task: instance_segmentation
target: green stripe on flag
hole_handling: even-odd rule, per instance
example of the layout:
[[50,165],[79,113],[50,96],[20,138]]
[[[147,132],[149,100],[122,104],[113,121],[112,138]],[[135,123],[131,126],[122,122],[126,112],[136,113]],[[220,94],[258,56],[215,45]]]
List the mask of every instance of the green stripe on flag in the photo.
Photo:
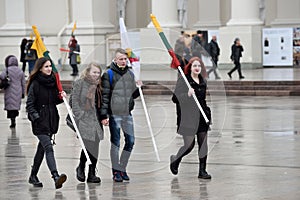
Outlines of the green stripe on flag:
[[168,50],[172,49],[172,48],[169,43],[164,33],[165,32],[159,32],[159,34],[163,42],[167,49]]

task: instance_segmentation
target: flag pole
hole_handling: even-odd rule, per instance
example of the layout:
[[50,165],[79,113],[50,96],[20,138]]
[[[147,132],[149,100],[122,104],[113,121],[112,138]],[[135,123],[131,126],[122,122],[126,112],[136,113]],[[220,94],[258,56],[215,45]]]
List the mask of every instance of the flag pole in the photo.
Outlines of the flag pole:
[[[150,133],[152,141],[155,154],[158,162],[160,162],[160,158],[159,155],[158,150],[154,136],[151,124],[149,115],[145,101],[144,97],[143,92],[140,85],[138,85],[139,92],[143,107],[146,118],[147,123]],[[121,43],[123,38],[126,48],[128,48],[130,47],[129,40],[126,34],[127,32],[124,21],[124,19],[122,18],[119,19],[120,30],[121,38]],[[135,74],[135,77],[140,77],[139,75]],[[124,38],[125,37],[127,38]]]
[[73,125],[81,146],[87,159],[88,164],[92,164],[92,163],[89,156],[83,141],[78,128],[76,123],[74,117],[72,110],[65,97],[63,97],[63,100],[66,107],[71,120]]
[[149,116],[148,111],[146,106],[144,97],[143,92],[140,85],[137,87],[139,88],[140,96],[144,110],[147,122],[151,137],[153,145],[154,150],[156,155],[157,161],[160,162],[160,158],[158,152],[157,146],[155,140],[152,128]]
[[[172,58],[173,59],[175,59],[179,62],[176,57],[175,54],[166,37],[164,34],[162,29],[156,18],[152,13],[150,16],[153,24],[160,36],[164,44]],[[207,123],[209,123],[209,121],[199,102],[195,94],[192,95],[200,111],[206,122]],[[191,89],[192,88],[187,79],[183,71],[179,65],[177,67],[180,73],[189,89]]]

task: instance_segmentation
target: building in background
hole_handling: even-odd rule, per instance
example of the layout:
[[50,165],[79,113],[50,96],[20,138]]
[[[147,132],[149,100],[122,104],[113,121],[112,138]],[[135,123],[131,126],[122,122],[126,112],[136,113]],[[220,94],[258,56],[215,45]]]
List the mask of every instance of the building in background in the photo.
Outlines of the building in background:
[[[32,0],[28,1],[12,0],[0,0],[0,60],[3,60],[9,54],[19,55],[19,44],[23,37],[29,38],[32,24],[37,26],[52,57],[56,61],[63,57],[65,53],[59,51],[59,47],[66,47],[70,37],[74,21],[76,21],[77,28],[74,33],[81,42],[82,53],[82,61],[98,60],[104,63],[110,63],[110,54],[113,49],[120,45],[119,39],[115,34],[118,29],[117,0],[87,0],[83,1],[75,0]],[[245,66],[254,67],[261,66],[263,53],[262,28],[295,28],[300,27],[300,0],[187,0],[187,22],[185,30],[194,31],[199,29],[218,32],[218,40],[221,51],[219,65],[230,64],[230,47],[235,37],[239,37],[243,42],[245,50],[242,61]],[[165,50],[151,23],[149,15],[153,13],[159,21],[171,43],[174,44],[183,28],[178,18],[177,1],[173,0],[127,0],[125,10],[125,23],[128,30],[133,32],[133,38],[137,37],[139,52],[142,64],[168,64],[170,59],[167,53],[162,54]]]

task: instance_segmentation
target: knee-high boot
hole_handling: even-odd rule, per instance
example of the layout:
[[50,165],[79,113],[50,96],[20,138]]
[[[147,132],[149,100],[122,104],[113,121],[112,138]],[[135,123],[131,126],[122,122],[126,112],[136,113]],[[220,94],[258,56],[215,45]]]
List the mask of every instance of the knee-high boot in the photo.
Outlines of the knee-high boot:
[[100,177],[97,177],[96,174],[95,170],[95,166],[91,165],[89,165],[89,170],[88,175],[87,182],[94,183],[100,183],[101,181]]

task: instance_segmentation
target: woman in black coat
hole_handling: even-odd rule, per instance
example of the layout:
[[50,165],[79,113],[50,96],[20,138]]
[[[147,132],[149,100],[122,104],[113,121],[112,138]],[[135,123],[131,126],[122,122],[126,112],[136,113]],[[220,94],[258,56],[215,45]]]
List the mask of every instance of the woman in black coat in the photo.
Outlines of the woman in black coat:
[[41,163],[45,154],[46,156],[47,164],[54,180],[56,189],[61,188],[67,177],[63,174],[59,175],[56,166],[52,142],[51,142],[53,134],[56,134],[58,130],[59,120],[59,114],[56,105],[63,102],[61,97],[66,97],[66,93],[64,91],[60,93],[57,88],[56,79],[54,74],[52,71],[52,64],[49,58],[42,57],[37,60],[28,81],[27,90],[28,97],[26,103],[26,109],[28,113],[28,117],[31,122],[33,134],[38,138],[39,142],[36,153],[34,157],[34,161],[29,179],[29,183],[36,187],[43,187],[37,176]]
[[211,120],[211,112],[209,108],[206,103],[206,91],[207,87],[206,78],[207,76],[205,67],[201,59],[197,57],[193,57],[185,67],[184,70],[187,79],[192,88],[189,90],[182,77],[180,76],[177,82],[174,94],[172,98],[173,102],[176,103],[177,109],[177,123],[178,127],[177,131],[183,138],[184,144],[178,151],[176,155],[171,155],[170,160],[170,170],[175,176],[178,172],[178,168],[181,161],[183,157],[190,153],[194,147],[195,143],[195,135],[197,136],[199,163],[200,161],[198,178],[209,179],[212,177],[206,172],[206,163],[208,150],[207,143],[207,133],[209,126],[206,122],[194,100],[192,95],[195,94],[201,106],[209,120]]

